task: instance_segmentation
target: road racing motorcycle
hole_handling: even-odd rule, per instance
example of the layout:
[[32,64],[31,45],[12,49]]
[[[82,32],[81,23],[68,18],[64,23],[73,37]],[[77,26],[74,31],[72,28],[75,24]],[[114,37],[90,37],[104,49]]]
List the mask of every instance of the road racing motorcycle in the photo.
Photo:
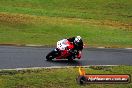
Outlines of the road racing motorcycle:
[[68,61],[72,61],[76,58],[80,59],[81,57],[81,51],[75,50],[74,51],[74,47],[73,43],[69,42],[67,39],[63,39],[57,42],[57,48],[53,49],[52,51],[47,54],[46,59],[48,61],[50,61],[54,59],[67,59]]

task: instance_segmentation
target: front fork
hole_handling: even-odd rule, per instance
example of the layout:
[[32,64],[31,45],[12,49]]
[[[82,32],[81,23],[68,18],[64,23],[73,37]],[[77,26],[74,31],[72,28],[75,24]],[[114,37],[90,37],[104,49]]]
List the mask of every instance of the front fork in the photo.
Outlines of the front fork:
[[76,56],[74,57],[80,59],[81,57],[81,55],[82,51],[78,50],[77,49],[74,55]]
[[78,51],[77,58],[80,59],[81,57],[82,51]]

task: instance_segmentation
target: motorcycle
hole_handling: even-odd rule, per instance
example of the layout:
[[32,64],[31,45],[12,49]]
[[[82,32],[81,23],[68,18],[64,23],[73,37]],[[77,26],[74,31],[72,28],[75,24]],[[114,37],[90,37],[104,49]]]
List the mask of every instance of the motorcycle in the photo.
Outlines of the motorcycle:
[[47,54],[46,59],[48,61],[52,61],[54,59],[68,59],[68,61],[72,61],[76,58],[80,59],[81,57],[81,51],[78,52],[78,50],[73,50],[74,46],[73,43],[70,42],[66,39],[64,39],[57,42],[57,48],[53,49],[52,51]]

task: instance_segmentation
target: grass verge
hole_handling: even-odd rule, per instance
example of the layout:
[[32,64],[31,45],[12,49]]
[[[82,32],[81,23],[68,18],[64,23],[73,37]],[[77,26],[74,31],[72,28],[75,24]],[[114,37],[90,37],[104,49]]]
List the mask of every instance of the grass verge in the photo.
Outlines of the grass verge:
[[[55,88],[89,88],[93,87],[96,88],[130,88],[132,87],[132,83],[128,84],[93,84],[81,86],[76,83],[76,79],[79,74],[78,72],[78,68],[74,68],[70,67],[72,68],[65,68],[47,69],[36,69],[18,70],[4,70],[0,71],[0,87],[3,88],[48,88],[46,87]],[[109,66],[90,66],[89,68],[85,68],[87,74],[128,74],[132,75],[132,66],[113,66],[115,67]]]
[[131,21],[132,21],[131,0],[106,0],[99,0],[101,1],[96,0],[92,1],[84,0],[74,0],[70,1],[64,0],[53,0],[49,1],[45,0],[18,0],[20,1],[14,0],[1,0],[0,3],[0,44],[27,44],[56,45],[56,41],[60,40],[60,39],[78,35],[82,36],[84,43],[88,46],[99,47],[97,46],[112,47],[132,47],[132,26]]
[[92,20],[88,21],[90,20],[74,19],[70,19],[52,17],[36,16],[18,14],[0,13],[0,37],[0,43],[3,44],[32,44],[51,45],[56,45],[56,41],[60,40],[60,39],[78,35],[82,36],[83,39],[85,44],[89,46],[93,46],[96,47],[100,46],[111,47],[132,47],[132,33],[131,26],[127,25],[125,26],[124,27],[122,23],[114,22],[110,22],[104,21],[103,23],[96,21]]

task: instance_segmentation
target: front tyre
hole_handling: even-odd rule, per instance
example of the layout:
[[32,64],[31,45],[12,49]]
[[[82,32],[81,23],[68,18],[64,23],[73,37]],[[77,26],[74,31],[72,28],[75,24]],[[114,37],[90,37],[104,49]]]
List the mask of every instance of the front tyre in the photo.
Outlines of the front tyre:
[[72,56],[69,56],[68,58],[67,56],[68,62],[73,62],[74,59],[76,59]]
[[73,59],[69,58],[68,57],[68,62],[73,62]]

